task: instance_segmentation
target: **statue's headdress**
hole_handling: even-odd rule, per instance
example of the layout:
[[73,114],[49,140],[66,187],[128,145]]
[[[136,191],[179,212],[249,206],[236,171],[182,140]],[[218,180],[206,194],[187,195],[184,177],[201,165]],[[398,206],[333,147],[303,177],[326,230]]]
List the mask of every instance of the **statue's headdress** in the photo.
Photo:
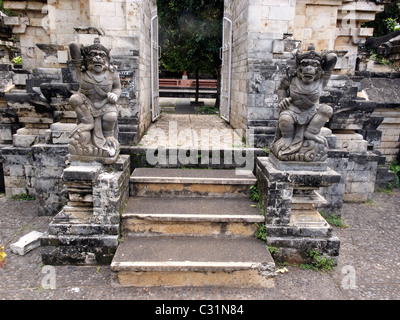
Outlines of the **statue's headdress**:
[[314,44],[311,43],[308,47],[308,51],[304,52],[297,51],[296,54],[296,64],[299,65],[304,60],[313,60],[317,61],[321,63],[323,59],[323,58],[322,54],[315,51],[315,47]]
[[86,46],[83,48],[83,52],[82,52],[84,56],[88,56],[89,52],[93,50],[101,51],[105,53],[107,56],[107,58],[110,58],[110,51],[101,44],[99,38],[95,38],[94,41],[94,43],[92,45]]

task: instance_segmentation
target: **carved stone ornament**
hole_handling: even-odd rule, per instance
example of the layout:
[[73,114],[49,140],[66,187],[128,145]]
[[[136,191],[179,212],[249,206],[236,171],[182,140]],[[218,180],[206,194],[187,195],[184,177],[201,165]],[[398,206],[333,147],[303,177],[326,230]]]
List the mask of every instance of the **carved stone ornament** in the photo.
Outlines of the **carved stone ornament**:
[[325,123],[329,120],[333,113],[333,109],[328,105],[319,103],[320,97],[329,80],[337,60],[337,56],[333,53],[321,52],[316,52],[314,45],[311,44],[306,52],[297,51],[295,56],[296,62],[296,69],[288,71],[281,81],[278,91],[279,104],[280,112],[277,130],[274,142],[271,148],[271,152],[278,160],[285,161],[320,162],[327,160],[328,144],[326,138],[321,135],[321,130]]
[[84,46],[73,43],[69,46],[72,62],[75,68],[77,79],[80,85],[80,89],[70,97],[69,101],[70,105],[74,108],[77,114],[77,125],[71,133],[71,141],[68,148],[73,160],[88,161],[98,161],[104,163],[113,163],[119,155],[120,147],[118,140],[117,110],[116,105],[121,93],[121,85],[119,76],[114,67],[110,65],[110,61],[109,50],[99,43],[101,42],[96,38],[93,44],[88,46]]

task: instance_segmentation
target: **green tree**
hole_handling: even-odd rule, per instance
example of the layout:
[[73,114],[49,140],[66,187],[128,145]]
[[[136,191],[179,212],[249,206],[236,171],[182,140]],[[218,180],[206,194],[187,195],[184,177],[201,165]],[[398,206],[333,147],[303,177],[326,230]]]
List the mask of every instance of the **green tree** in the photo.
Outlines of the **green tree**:
[[17,14],[11,10],[7,9],[4,8],[4,4],[3,2],[5,1],[1,0],[0,1],[0,11],[4,13],[9,16],[14,16]]
[[[222,45],[222,36],[223,0],[157,0],[159,19],[159,39],[162,50],[161,61],[162,66],[168,71],[181,72],[185,70],[196,74],[196,102],[198,102],[199,90],[199,73],[206,73],[214,75],[220,81],[220,76],[221,62],[219,56],[219,49]],[[215,105],[219,105],[219,99]]]
[[400,24],[400,0],[395,0],[390,3],[386,5],[384,11],[377,14],[374,21],[367,22],[363,24],[363,27],[374,28],[374,37],[380,37],[388,34],[396,30],[396,25]]

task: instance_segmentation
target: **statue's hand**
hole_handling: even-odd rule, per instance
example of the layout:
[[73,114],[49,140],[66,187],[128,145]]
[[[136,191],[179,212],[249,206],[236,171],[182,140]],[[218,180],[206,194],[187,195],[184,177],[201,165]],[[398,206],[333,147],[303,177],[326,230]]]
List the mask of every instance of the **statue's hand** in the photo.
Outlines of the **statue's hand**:
[[113,104],[115,104],[118,100],[118,96],[115,94],[111,92],[109,92],[107,97],[109,102]]
[[279,104],[280,105],[278,105],[281,110],[285,110],[288,109],[292,100],[292,98],[290,97],[288,98],[286,98],[282,100]]
[[338,58],[336,54],[334,53],[329,53],[324,56],[321,63],[321,66],[324,71],[332,71],[334,68],[337,62]]
[[75,43],[71,43],[69,46],[69,49],[71,57],[72,60],[76,60],[81,59],[81,49],[79,45]]

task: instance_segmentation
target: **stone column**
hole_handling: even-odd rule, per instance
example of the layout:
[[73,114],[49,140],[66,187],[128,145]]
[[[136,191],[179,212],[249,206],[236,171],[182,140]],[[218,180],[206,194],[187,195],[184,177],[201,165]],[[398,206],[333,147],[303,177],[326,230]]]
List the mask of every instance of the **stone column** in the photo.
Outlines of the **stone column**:
[[325,163],[321,165],[313,163],[295,163],[281,162],[276,165],[277,161],[269,157],[258,157],[256,172],[258,183],[260,187],[261,202],[264,208],[267,234],[267,242],[269,246],[277,247],[280,251],[273,256],[281,261],[294,262],[304,262],[307,258],[307,253],[313,249],[317,249],[325,255],[335,258],[339,255],[340,240],[333,234],[331,227],[319,213],[314,205],[325,203],[325,199],[318,192],[319,187],[327,187],[340,182],[341,175],[327,167]]
[[73,162],[68,168],[64,169],[63,175],[64,185],[68,193],[68,202],[60,212],[56,215],[51,223],[45,236],[41,239],[42,253],[42,260],[44,264],[56,265],[69,264],[89,265],[110,263],[118,245],[120,214],[126,204],[129,194],[129,177],[130,159],[128,155],[120,155],[114,164],[102,164],[95,162],[86,163],[80,162]]

